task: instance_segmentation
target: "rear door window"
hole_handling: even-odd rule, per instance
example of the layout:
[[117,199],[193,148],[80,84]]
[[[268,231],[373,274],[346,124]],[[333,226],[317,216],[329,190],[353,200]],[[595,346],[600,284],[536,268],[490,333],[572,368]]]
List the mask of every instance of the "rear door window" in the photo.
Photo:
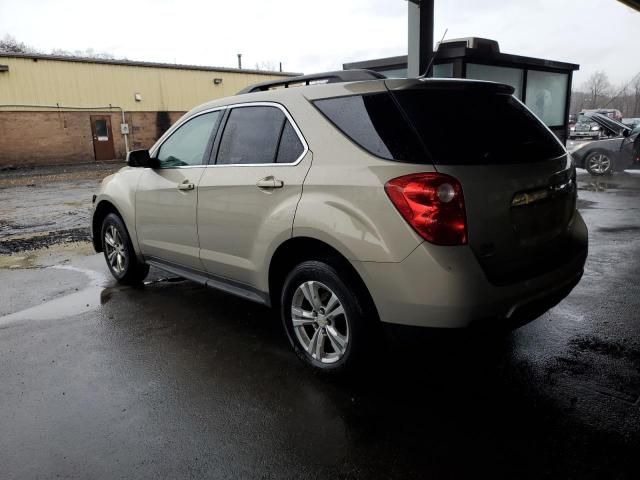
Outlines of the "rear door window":
[[286,119],[284,114],[278,107],[263,106],[234,107],[230,112],[220,143],[216,164],[263,164],[275,162],[279,141]]

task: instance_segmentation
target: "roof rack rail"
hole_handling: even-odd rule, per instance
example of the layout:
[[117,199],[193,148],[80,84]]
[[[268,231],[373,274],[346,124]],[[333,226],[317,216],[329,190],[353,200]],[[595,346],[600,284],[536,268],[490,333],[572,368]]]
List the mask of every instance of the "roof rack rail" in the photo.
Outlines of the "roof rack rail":
[[309,85],[313,82],[327,81],[324,83],[338,83],[356,81],[373,80],[387,78],[382,74],[371,70],[361,69],[353,69],[351,70],[344,70],[297,76],[273,81],[266,81],[249,86],[239,91],[238,94],[243,94],[269,90],[270,89],[279,87],[288,89],[290,85],[295,85],[300,84]]

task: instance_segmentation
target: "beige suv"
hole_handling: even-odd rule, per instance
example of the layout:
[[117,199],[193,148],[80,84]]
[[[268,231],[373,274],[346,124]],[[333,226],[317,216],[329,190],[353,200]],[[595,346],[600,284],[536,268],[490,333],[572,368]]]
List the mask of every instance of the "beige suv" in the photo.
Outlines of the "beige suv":
[[[373,333],[380,325],[393,324],[452,329],[480,323],[517,325],[536,317],[560,301],[580,280],[587,253],[587,229],[576,207],[576,179],[569,155],[548,129],[513,95],[513,88],[492,82],[426,79],[384,79],[368,71],[346,71],[260,84],[235,96],[207,103],[188,112],[148,151],[131,152],[127,166],[104,180],[95,200],[92,225],[95,249],[103,252],[113,276],[123,284],[144,280],[150,264],[193,281],[278,309],[291,345],[302,360],[318,369],[337,372],[351,367],[365,358]],[[459,129],[459,118],[473,119],[473,125]]]

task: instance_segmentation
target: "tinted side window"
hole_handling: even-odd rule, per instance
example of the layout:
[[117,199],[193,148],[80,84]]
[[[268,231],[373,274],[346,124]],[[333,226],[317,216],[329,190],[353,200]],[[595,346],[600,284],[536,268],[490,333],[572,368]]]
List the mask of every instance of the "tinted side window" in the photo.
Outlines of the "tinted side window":
[[279,163],[293,163],[298,159],[304,150],[304,147],[290,122],[287,120],[285,123],[280,140],[276,162]]
[[418,163],[430,163],[417,138],[408,126],[392,97],[387,93],[380,93],[361,96],[359,95],[318,100],[313,103],[332,123],[348,137],[357,144],[374,155],[387,159]]
[[221,139],[217,159],[217,164],[251,164],[274,163],[283,124],[286,118],[283,112],[275,107],[261,106],[253,107],[237,107],[231,110]]
[[221,113],[220,111],[216,111],[200,115],[188,121],[180,127],[163,143],[158,152],[157,157],[160,162],[162,168],[168,168],[180,166],[199,165],[203,164],[203,159],[212,131],[219,121]]

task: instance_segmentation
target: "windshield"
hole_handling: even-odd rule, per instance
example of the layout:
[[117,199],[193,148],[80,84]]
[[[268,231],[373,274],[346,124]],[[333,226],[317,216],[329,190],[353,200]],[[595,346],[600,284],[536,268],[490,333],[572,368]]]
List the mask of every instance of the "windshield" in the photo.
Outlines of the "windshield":
[[593,119],[590,118],[584,114],[580,114],[577,119],[577,122],[575,123],[595,123]]

